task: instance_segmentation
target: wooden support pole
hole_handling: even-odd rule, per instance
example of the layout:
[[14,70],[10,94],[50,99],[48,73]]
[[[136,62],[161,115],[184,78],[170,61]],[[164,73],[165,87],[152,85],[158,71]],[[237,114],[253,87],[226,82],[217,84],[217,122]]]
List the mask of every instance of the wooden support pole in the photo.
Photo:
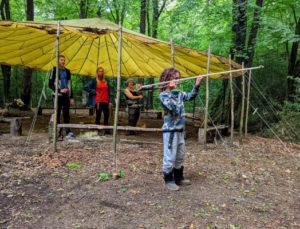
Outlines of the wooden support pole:
[[230,73],[229,71],[230,77],[230,90],[231,94],[230,92],[231,100],[231,122],[230,135],[230,139],[231,143],[233,143],[233,139],[234,123],[234,98],[233,83],[231,67],[232,62],[231,61],[231,55],[229,55],[229,61]]
[[209,98],[209,80],[210,64],[211,52],[211,48],[209,45],[208,49],[207,58],[207,69],[206,74],[207,72],[206,79],[206,97],[205,110],[204,127],[204,148],[207,149],[207,128],[208,116]]
[[[241,140],[243,136],[243,129],[244,119],[245,103],[245,75],[243,70],[242,75],[242,104],[240,118],[240,128],[239,132],[240,138]],[[244,61],[242,64],[242,69],[244,69]]]
[[53,129],[53,136],[54,152],[57,152],[57,122],[58,104],[58,87],[59,69],[59,48],[60,30],[60,21],[58,21],[57,26],[56,46],[56,70],[55,87],[55,91],[54,106],[54,110]]
[[114,165],[115,173],[117,173],[117,151],[116,147],[117,141],[117,131],[118,119],[119,111],[120,99],[121,81],[121,67],[122,49],[122,29],[121,22],[119,22],[119,27],[118,46],[118,63],[117,82],[117,86],[116,101],[116,105],[114,119],[113,138],[113,145],[114,161]]
[[252,71],[250,69],[249,74],[249,75],[247,87],[247,99],[246,112],[245,127],[245,137],[247,137],[248,127],[248,120],[249,112],[250,96],[251,80]]

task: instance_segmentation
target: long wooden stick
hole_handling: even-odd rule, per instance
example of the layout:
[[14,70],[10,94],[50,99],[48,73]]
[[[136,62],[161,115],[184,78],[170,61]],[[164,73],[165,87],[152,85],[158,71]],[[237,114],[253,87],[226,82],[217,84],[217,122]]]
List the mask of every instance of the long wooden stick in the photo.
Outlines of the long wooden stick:
[[[239,129],[240,138],[242,138],[243,132],[244,117],[245,103],[245,75],[243,70],[242,79],[242,104],[240,118],[240,131]],[[244,69],[244,61],[242,64],[242,68]]]
[[54,104],[54,108],[53,127],[53,136],[54,152],[57,152],[57,123],[58,105],[58,87],[59,69],[59,48],[60,30],[60,21],[58,21],[57,25],[57,29],[56,46],[56,69],[55,88],[55,93]]
[[233,82],[231,68],[231,55],[229,55],[229,60],[230,70],[229,75],[230,73],[230,84],[231,100],[231,122],[230,137],[231,143],[233,143],[233,139],[234,123],[234,99]]
[[[176,81],[185,81],[193,79],[195,79],[202,76],[203,77],[210,76],[226,74],[231,74],[237,72],[241,72],[245,71],[258,69],[263,68],[265,67],[261,65],[260,66],[248,68],[241,69],[237,69],[228,71],[218,72],[207,74],[199,75],[190,77],[182,78],[181,78]],[[167,81],[151,84],[145,85],[140,88],[140,90],[151,89],[155,86],[166,85],[164,84],[169,84],[172,80],[171,81]],[[230,68],[231,70],[231,65]]]
[[204,148],[207,149],[207,126],[208,116],[209,98],[209,76],[208,76],[210,71],[210,67],[211,51],[211,47],[209,46],[208,48],[207,65],[206,86],[206,97],[205,110],[204,127]]
[[245,127],[245,137],[247,137],[248,127],[248,123],[249,109],[250,99],[250,95],[251,79],[252,72],[250,69],[249,74],[249,75],[247,87],[248,87],[247,90],[247,101],[246,112]]
[[116,106],[114,119],[113,138],[113,148],[114,158],[115,172],[117,172],[117,151],[116,146],[117,140],[116,142],[117,134],[118,117],[119,113],[120,96],[121,84],[121,67],[122,49],[122,29],[121,22],[119,22],[119,32],[118,51],[118,64],[117,81],[117,85],[116,102]]

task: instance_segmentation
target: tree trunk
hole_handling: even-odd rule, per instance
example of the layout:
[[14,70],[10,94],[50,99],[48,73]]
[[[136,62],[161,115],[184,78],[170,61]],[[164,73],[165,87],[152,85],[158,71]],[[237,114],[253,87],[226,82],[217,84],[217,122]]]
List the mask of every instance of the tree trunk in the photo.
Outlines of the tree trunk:
[[[147,0],[141,0],[140,3],[141,3],[140,14],[140,33],[145,34],[146,30],[146,24],[147,8]],[[144,83],[144,79],[143,78],[139,78],[138,81],[141,85],[142,84]]]
[[[9,100],[10,88],[11,70],[11,66],[3,65],[1,65],[1,67],[3,78],[3,103],[7,103]],[[0,6],[0,11],[1,19],[4,20],[11,20],[9,1],[10,0],[2,0]]]
[[[289,78],[287,79],[288,87],[288,100],[290,101],[294,101],[296,90],[295,82],[294,78],[299,77],[300,77],[297,73],[299,70],[299,64],[300,60],[297,61],[298,49],[299,45],[299,41],[295,41],[292,45],[291,52],[289,60],[288,73]],[[300,16],[296,22],[295,31],[295,35],[298,36],[300,35]]]
[[[26,107],[30,109],[31,104],[32,90],[32,69],[24,69],[23,84],[23,90],[21,94],[21,98],[24,103],[26,106]],[[27,21],[33,21],[34,19],[34,1],[32,0],[27,0],[26,17]]]
[[87,18],[88,12],[88,0],[80,0],[80,4],[79,7],[80,9],[79,16],[81,19],[86,18]]
[[[157,34],[158,24],[159,18],[164,8],[165,8],[166,0],[163,0],[162,3],[161,7],[159,9],[159,1],[157,0],[152,0],[153,12],[151,31],[152,31],[152,36],[153,38],[157,38]],[[148,95],[147,104],[147,108],[153,109],[153,90],[150,90]],[[149,78],[149,83],[152,84],[154,83],[154,79],[152,77],[150,80]],[[150,27],[149,25],[148,23],[148,27]]]
[[140,33],[145,34],[146,28],[146,23],[147,7],[147,0],[141,0],[141,4],[140,19]]
[[245,68],[250,67],[252,66],[255,50],[255,43],[259,27],[260,23],[261,8],[262,8],[264,0],[256,0],[256,7],[253,14],[253,20],[249,37],[247,51],[247,58],[245,62]]
[[3,102],[4,104],[8,102],[9,102],[10,87],[11,71],[11,67],[6,65],[1,65],[1,67],[3,78]]

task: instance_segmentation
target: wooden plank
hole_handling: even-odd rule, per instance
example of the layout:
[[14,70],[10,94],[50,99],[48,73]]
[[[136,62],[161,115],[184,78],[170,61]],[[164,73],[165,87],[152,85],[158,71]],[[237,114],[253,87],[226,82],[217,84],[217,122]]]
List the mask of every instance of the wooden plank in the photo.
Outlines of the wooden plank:
[[[114,126],[108,126],[92,124],[58,124],[57,128],[63,128],[82,129],[87,129],[104,130],[110,130],[114,128]],[[122,130],[126,131],[129,130],[147,132],[162,132],[162,129],[160,128],[144,128],[140,127],[124,126],[117,126],[117,130]]]

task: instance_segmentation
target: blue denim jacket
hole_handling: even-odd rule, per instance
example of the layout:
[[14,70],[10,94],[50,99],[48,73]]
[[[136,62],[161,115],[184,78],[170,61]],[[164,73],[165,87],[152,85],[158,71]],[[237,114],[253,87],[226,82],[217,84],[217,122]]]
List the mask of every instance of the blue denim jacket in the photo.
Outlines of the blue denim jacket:
[[162,131],[164,132],[183,131],[183,130],[185,126],[185,119],[184,102],[192,100],[197,96],[199,90],[199,86],[195,86],[191,92],[184,92],[176,91],[166,92],[164,91],[160,93],[160,100],[164,108],[165,113],[164,118],[164,123],[162,127]]

